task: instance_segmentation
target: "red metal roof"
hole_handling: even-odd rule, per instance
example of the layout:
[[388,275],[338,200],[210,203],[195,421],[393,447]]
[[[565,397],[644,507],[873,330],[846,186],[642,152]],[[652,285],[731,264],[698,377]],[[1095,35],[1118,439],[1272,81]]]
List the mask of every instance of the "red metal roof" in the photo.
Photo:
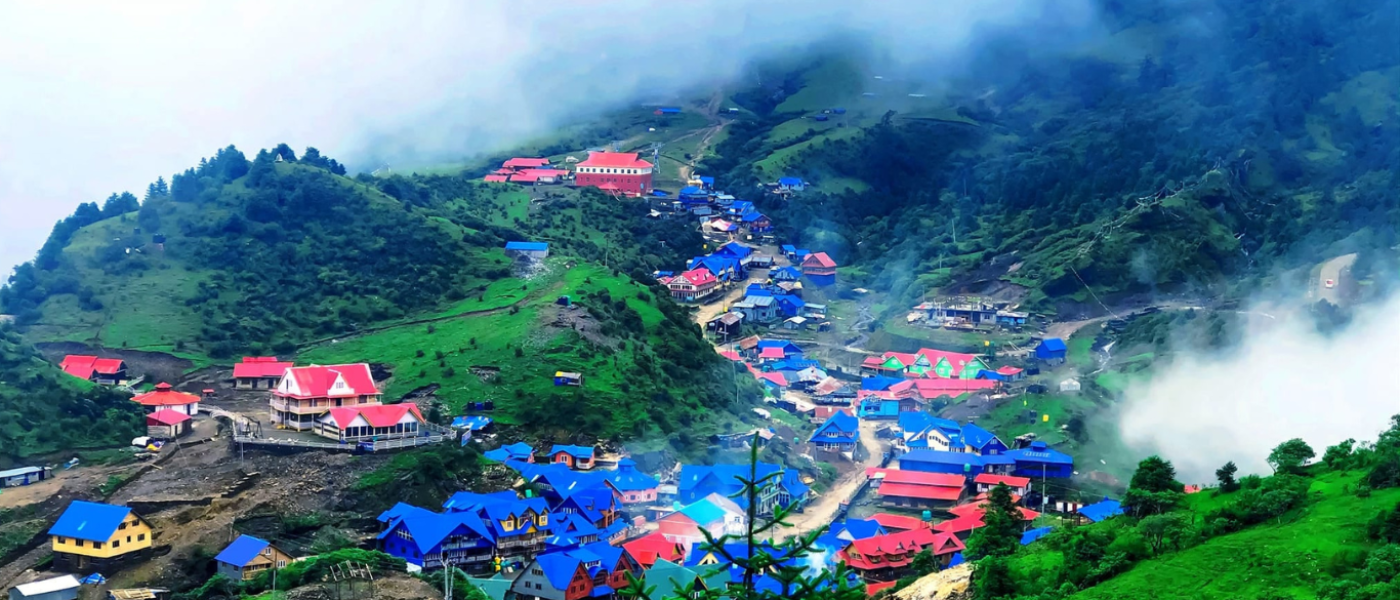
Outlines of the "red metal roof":
[[890,513],[876,513],[870,517],[887,530],[895,530],[930,529],[930,524],[916,517],[892,514]]
[[492,174],[484,176],[483,181],[486,182],[494,182],[499,183],[508,182],[508,178],[506,175]]
[[344,429],[350,426],[357,416],[363,416],[370,426],[377,427],[390,427],[400,422],[405,415],[411,412],[419,422],[425,421],[416,404],[412,403],[401,403],[389,405],[374,405],[350,407],[340,407],[330,409],[329,414],[339,429]]
[[190,416],[184,413],[171,409],[163,409],[147,415],[146,422],[147,426],[158,425],[175,425],[190,420]]
[[771,346],[760,349],[759,358],[766,358],[783,359],[786,355],[782,348],[778,347]]
[[955,395],[975,391],[992,389],[996,387],[997,382],[983,379],[954,379],[933,378],[914,380],[914,384],[920,396],[926,399],[947,395]]
[[[883,482],[888,483],[905,483],[923,485],[964,488],[966,484],[966,476],[957,474],[937,473],[891,469],[883,469]],[[878,470],[875,475],[880,475]]]
[[825,252],[816,252],[805,257],[801,264],[802,267],[816,267],[833,268],[837,266],[834,260],[829,257]]
[[201,400],[197,395],[174,391],[170,384],[162,382],[156,386],[155,391],[135,396],[132,400],[144,406],[182,406],[196,403]]
[[936,500],[955,501],[961,498],[963,492],[962,488],[933,485],[906,483],[898,483],[886,481],[879,486],[878,493],[882,497],[887,496]]
[[1021,373],[1024,369],[1008,365],[1005,365],[996,369],[997,373],[1005,375],[1015,375]]
[[233,378],[262,378],[279,377],[283,375],[287,369],[295,365],[291,362],[279,362],[276,357],[244,357],[240,363],[234,365]]
[[511,169],[526,168],[534,168],[546,166],[550,163],[548,158],[528,158],[516,157],[507,160],[503,163],[503,167]]
[[658,531],[648,535],[623,544],[623,548],[640,564],[645,568],[649,568],[659,560],[663,559],[678,564],[684,561],[685,555],[685,545],[667,540],[663,534]]
[[866,583],[867,591],[867,595],[873,598],[881,592],[885,590],[893,587],[898,584],[898,581],[885,581],[887,582]]
[[732,361],[738,361],[742,360],[740,356],[737,352],[731,351],[721,351],[720,355]]
[[987,473],[977,474],[974,479],[974,483],[991,485],[1004,484],[1012,488],[1023,488],[1028,486],[1031,482],[1030,478]]
[[628,168],[651,168],[652,164],[644,160],[638,159],[638,153],[591,152],[588,158],[576,166],[583,167]]
[[819,420],[824,421],[837,413],[842,413],[851,416],[855,416],[854,411],[849,407],[824,405],[820,405],[815,408],[813,418]]
[[[906,566],[912,562],[914,556],[924,549],[932,549],[933,554],[940,556],[957,552],[965,549],[964,544],[954,536],[942,533],[937,533],[929,529],[915,529],[878,536],[853,541],[849,547],[838,554],[838,558],[855,569],[869,569]],[[882,560],[878,563],[872,562],[870,557],[877,557]]]
[[703,267],[683,272],[677,278],[673,278],[670,283],[675,283],[677,279],[682,278],[691,284],[696,286],[712,284],[717,282],[717,278],[707,269]]
[[115,375],[125,368],[124,362],[120,359],[100,358],[95,356],[81,355],[68,355],[62,360],[61,367],[66,373],[82,379],[91,379],[94,373],[106,375]]
[[[292,392],[283,392],[281,387],[274,391],[274,395],[297,398],[351,397],[361,395],[377,395],[381,392],[376,388],[368,365],[363,363],[343,365],[295,367],[288,370],[281,386],[291,386]],[[347,386],[339,391],[331,389],[339,378]]]

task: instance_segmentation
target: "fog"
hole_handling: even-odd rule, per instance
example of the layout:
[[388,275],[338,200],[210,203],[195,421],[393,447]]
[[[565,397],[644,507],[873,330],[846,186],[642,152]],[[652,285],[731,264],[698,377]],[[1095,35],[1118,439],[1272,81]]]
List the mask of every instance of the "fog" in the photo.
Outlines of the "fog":
[[1325,448],[1348,438],[1373,441],[1388,424],[1389,417],[1400,412],[1400,380],[1395,366],[1400,350],[1400,298],[1392,298],[1387,302],[1359,309],[1350,327],[1327,337],[1318,333],[1307,313],[1278,314],[1278,319],[1253,318],[1237,352],[1224,356],[1188,351],[1147,381],[1127,388],[1120,424],[1125,441],[1143,452],[1157,452],[1174,463],[1184,482],[1214,482],[1214,470],[1232,459],[1244,473],[1270,473],[1265,460],[1271,449],[1289,438],[1303,438],[1321,456]]
[[230,142],[249,152],[285,141],[299,150],[310,145],[357,168],[430,163],[492,150],[640,99],[679,99],[678,94],[738,76],[751,61],[802,52],[814,44],[837,38],[873,45],[871,51],[929,69],[957,64],[985,33],[1021,33],[1065,41],[1092,29],[1095,21],[1089,0],[883,2],[720,0],[696,4],[641,0],[595,3],[482,0],[470,2],[345,3],[322,1],[299,2],[0,3],[0,201],[0,272],[34,255],[54,223],[85,201],[100,201],[112,192],[130,190],[139,196],[150,181],[188,167]]

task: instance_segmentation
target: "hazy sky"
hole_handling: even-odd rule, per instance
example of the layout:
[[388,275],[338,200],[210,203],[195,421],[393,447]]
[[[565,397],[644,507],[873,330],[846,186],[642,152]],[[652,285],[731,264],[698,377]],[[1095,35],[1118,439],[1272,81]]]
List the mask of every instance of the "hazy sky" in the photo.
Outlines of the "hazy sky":
[[988,28],[1067,37],[1094,25],[1088,0],[941,0],[936,2],[771,0],[568,2],[489,0],[429,2],[64,2],[0,2],[0,273],[33,256],[54,224],[82,201],[100,201],[112,192],[129,190],[140,196],[149,182],[190,166],[231,142],[249,154],[284,141],[299,150],[309,145],[353,165],[363,166],[371,157],[459,157],[540,132],[557,123],[631,101],[644,89],[652,96],[735,75],[748,61],[841,34],[878,43],[891,55],[919,62],[955,57]]

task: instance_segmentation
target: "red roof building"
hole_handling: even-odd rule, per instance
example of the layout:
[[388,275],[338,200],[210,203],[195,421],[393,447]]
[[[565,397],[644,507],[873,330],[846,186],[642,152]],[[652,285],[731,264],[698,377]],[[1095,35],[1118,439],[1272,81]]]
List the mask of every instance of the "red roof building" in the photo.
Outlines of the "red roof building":
[[317,434],[344,442],[374,439],[383,440],[418,436],[426,421],[415,403],[401,403],[389,405],[368,405],[332,408],[319,419],[316,430]]
[[817,423],[824,423],[832,416],[837,413],[845,414],[849,416],[856,416],[853,408],[847,406],[819,405],[815,407],[811,421]]
[[127,381],[127,367],[123,360],[84,355],[67,355],[62,361],[60,367],[67,374],[86,380],[105,385],[120,385]]
[[984,379],[955,379],[933,378],[923,378],[913,380],[913,387],[919,397],[925,400],[931,400],[941,397],[955,397],[968,393],[995,389],[997,385],[996,381]]
[[1007,485],[1013,494],[1023,496],[1029,492],[1031,478],[987,473],[982,473],[973,478],[977,493],[986,493],[999,484]]
[[648,194],[652,191],[653,164],[640,159],[636,153],[592,152],[587,159],[577,164],[575,171],[575,184],[581,187],[596,187],[611,191],[617,191],[626,196],[640,196]]
[[484,182],[493,183],[505,183],[509,181],[509,177],[507,175],[495,174],[487,174],[483,179]]
[[521,169],[539,168],[549,166],[549,158],[528,158],[516,157],[507,160],[502,164],[503,168],[512,170]]
[[289,369],[273,392],[271,402],[273,424],[283,427],[300,430],[316,429],[318,421],[332,408],[376,405],[380,403],[381,393],[375,385],[369,366],[363,363],[344,365],[295,367]]
[[568,174],[568,170],[550,169],[526,169],[513,173],[508,176],[508,181],[514,183],[534,184],[537,183],[556,183],[560,181]]
[[623,544],[623,548],[644,568],[650,569],[658,560],[665,560],[678,564],[683,564],[686,556],[686,545],[681,543],[669,540],[661,532],[655,532],[648,535]]
[[965,549],[965,544],[955,536],[926,529],[914,529],[852,541],[850,546],[838,553],[837,558],[861,574],[866,581],[894,581],[907,573],[915,556],[925,549],[930,549],[943,565],[948,564],[954,554]]
[[[955,515],[955,518],[935,524],[932,528],[938,532],[955,535],[964,540],[968,539],[976,529],[985,526],[983,518],[985,511],[983,507],[985,501],[966,504],[953,508],[949,512]],[[1023,507],[1017,507],[1021,514],[1024,524],[1028,524],[1041,514],[1037,512]]]
[[288,369],[294,367],[294,362],[280,361],[275,357],[244,357],[240,363],[234,365],[233,374],[236,389],[274,389]]
[[191,418],[188,414],[167,408],[148,414],[146,418],[147,436],[163,439],[173,439],[189,432]]
[[966,486],[966,477],[962,475],[890,469],[884,469],[882,474],[877,472],[875,477],[881,480],[877,493],[885,506],[914,509],[942,509],[954,506],[962,499]]
[[836,276],[837,263],[824,252],[818,252],[807,255],[801,263],[801,269],[804,275],[810,276],[817,275],[825,275]]
[[786,354],[782,348],[773,346],[769,346],[761,349],[759,352],[758,357],[765,360],[782,360],[786,358]]
[[154,391],[135,396],[131,400],[145,407],[152,413],[164,410],[171,410],[192,416],[198,413],[199,396],[182,392],[174,391],[170,384],[162,382],[156,386]]
[[886,513],[877,513],[869,517],[878,523],[886,530],[891,532],[902,531],[906,531],[916,529],[931,529],[931,524],[916,517]]
[[719,280],[707,269],[703,267],[683,272],[672,278],[665,284],[670,292],[674,300],[681,302],[696,302],[708,297],[719,290]]

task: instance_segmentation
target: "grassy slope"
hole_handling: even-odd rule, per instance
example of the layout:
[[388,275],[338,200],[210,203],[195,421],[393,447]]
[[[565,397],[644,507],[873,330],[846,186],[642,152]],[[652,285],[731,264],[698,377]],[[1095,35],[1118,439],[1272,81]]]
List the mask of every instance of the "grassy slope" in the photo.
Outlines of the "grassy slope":
[[[1364,538],[1365,523],[1381,510],[1393,508],[1400,499],[1400,489],[1381,490],[1366,498],[1359,498],[1350,492],[1360,476],[1330,473],[1317,478],[1309,492],[1320,499],[1298,513],[1285,517],[1282,523],[1260,525],[1244,531],[1212,539],[1198,546],[1141,563],[1129,571],[1098,586],[1077,594],[1075,598],[1107,600],[1133,598],[1187,598],[1204,600],[1261,597],[1269,591],[1296,598],[1313,598],[1327,560],[1342,550],[1370,548],[1372,544]],[[1201,510],[1224,499],[1203,496],[1192,499],[1193,509]]]

